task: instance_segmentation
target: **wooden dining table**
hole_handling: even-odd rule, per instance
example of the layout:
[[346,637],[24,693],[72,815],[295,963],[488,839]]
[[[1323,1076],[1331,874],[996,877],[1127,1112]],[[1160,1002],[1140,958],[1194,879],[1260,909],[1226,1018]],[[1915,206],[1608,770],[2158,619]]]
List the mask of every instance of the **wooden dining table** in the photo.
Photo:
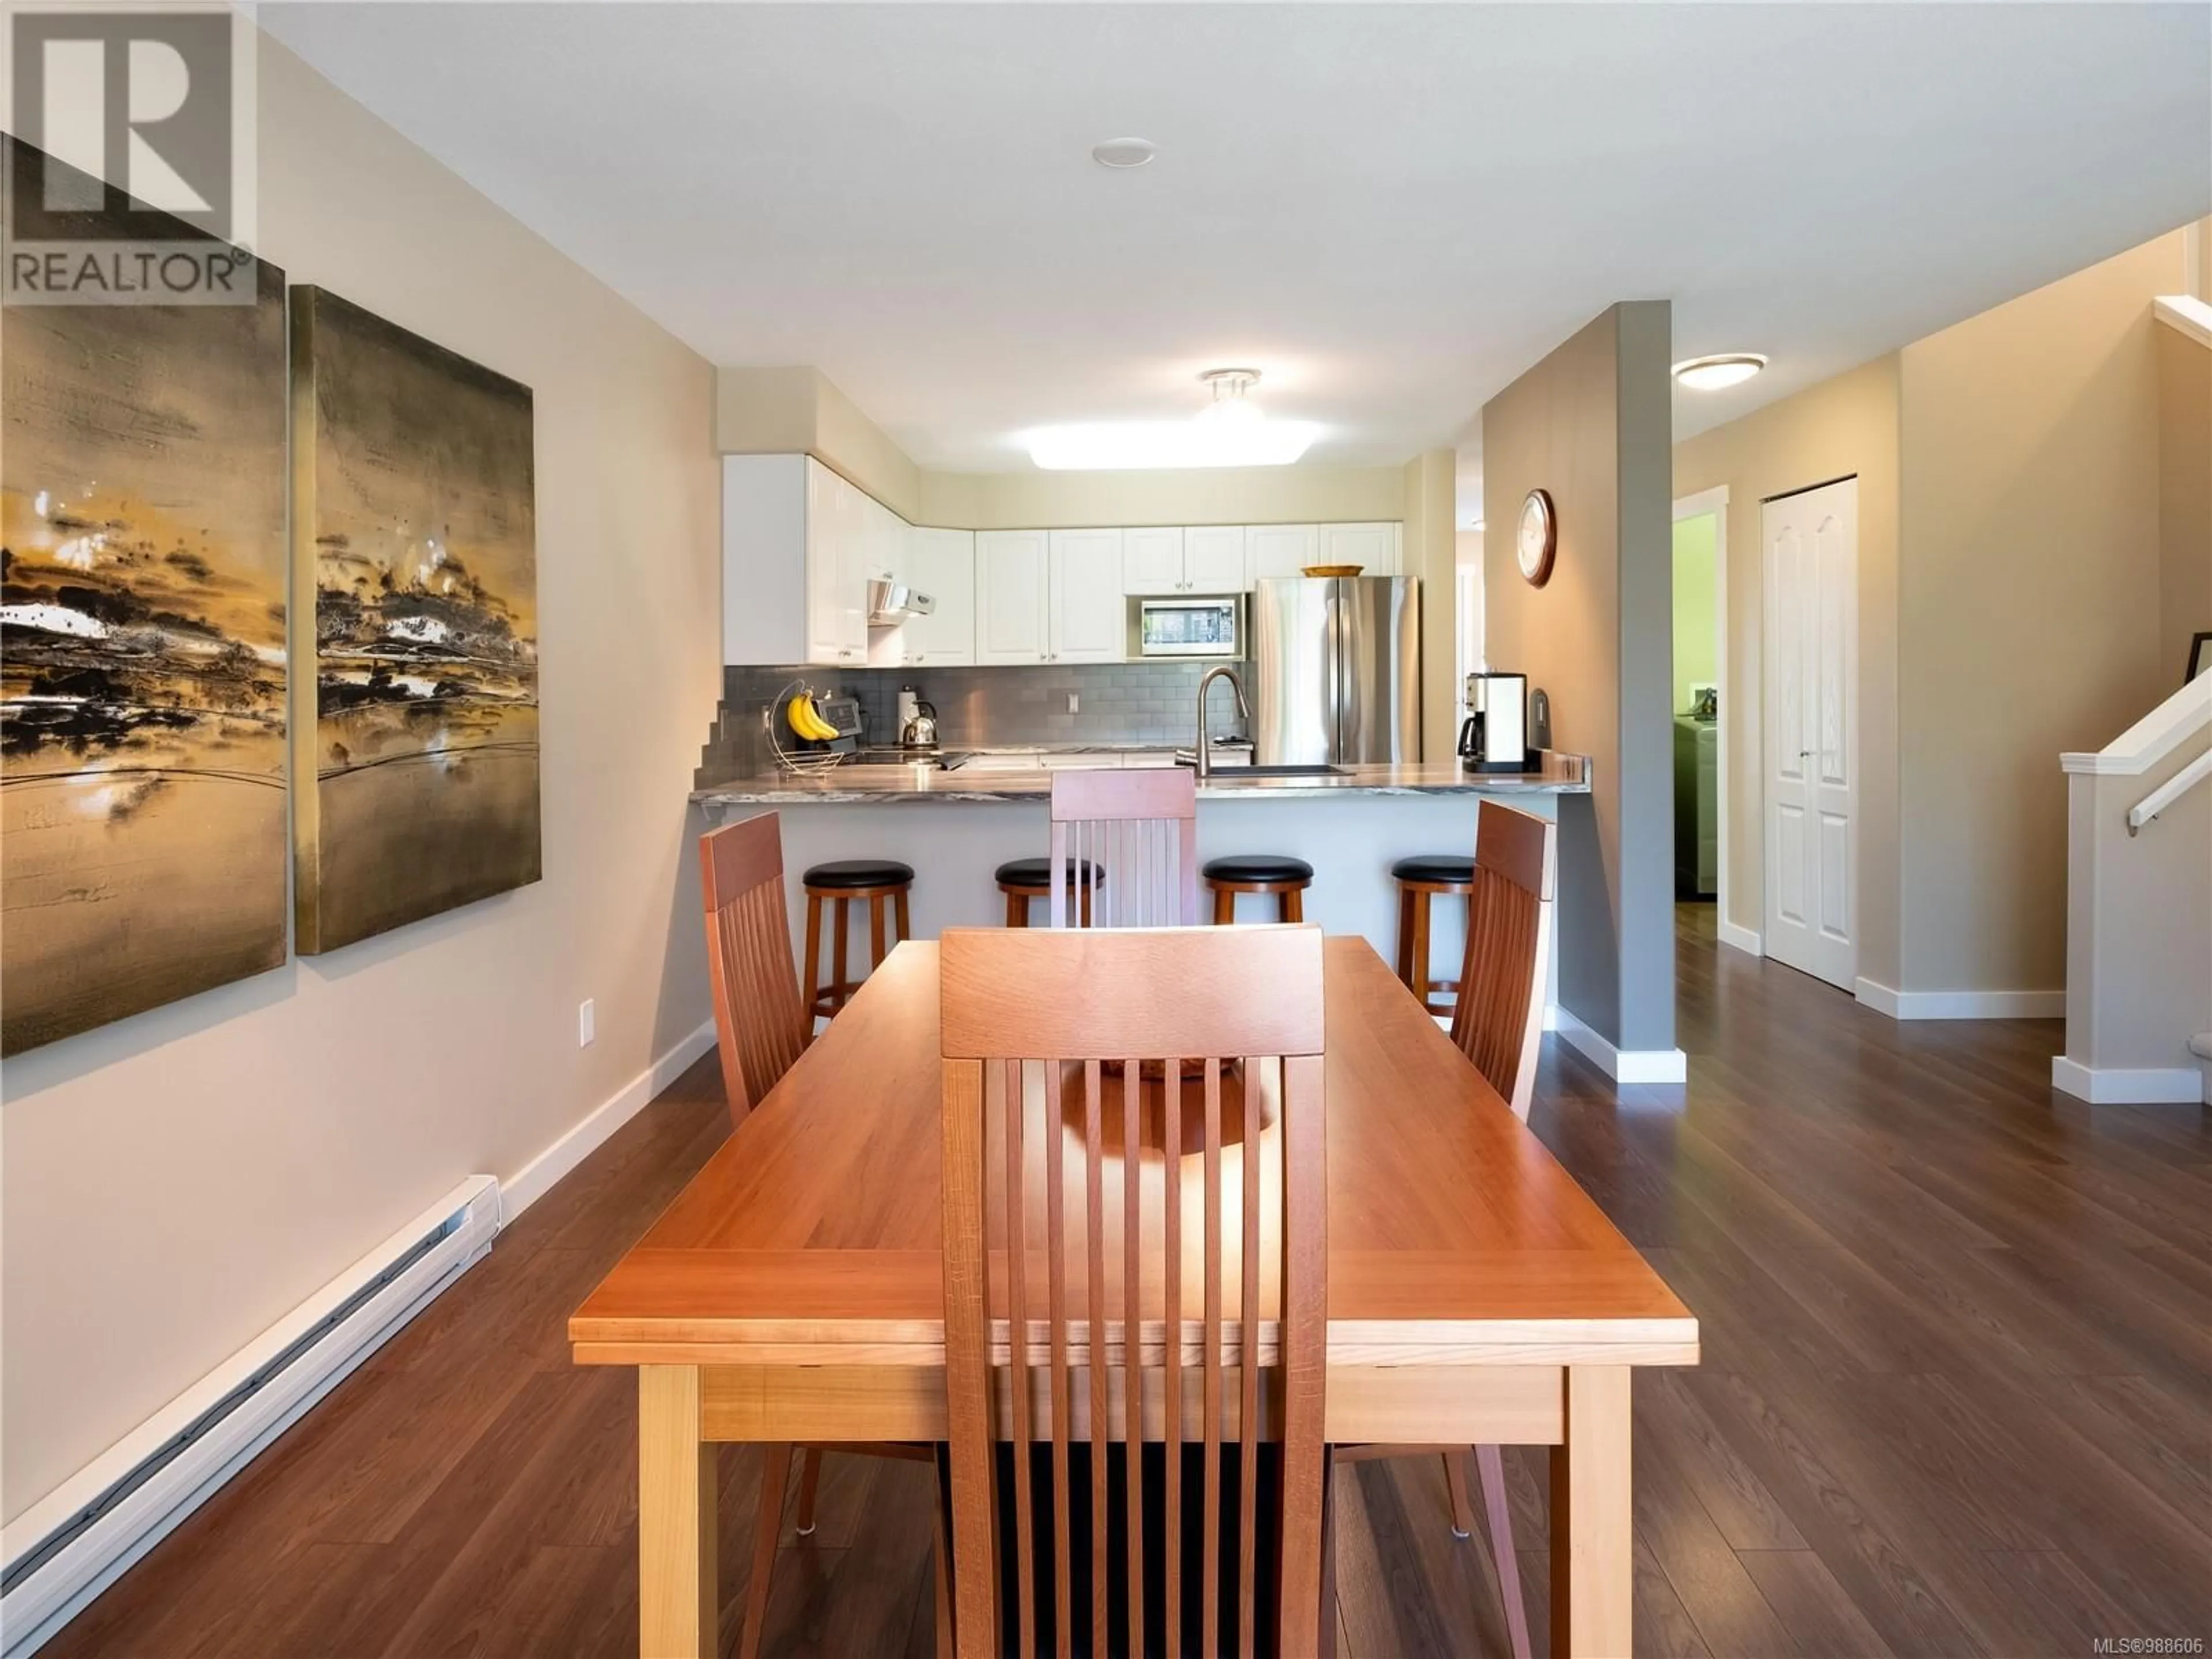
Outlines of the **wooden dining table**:
[[[1621,1659],[1632,1644],[1631,1380],[1635,1366],[1696,1364],[1698,1328],[1687,1310],[1359,937],[1325,941],[1328,1356],[1324,1435],[1331,1444],[1549,1445],[1553,1653],[1582,1659]],[[942,1279],[938,946],[902,943],[570,1319],[574,1360],[639,1368],[641,1635],[647,1656],[714,1655],[718,1626],[715,1443],[937,1442],[947,1438]]]

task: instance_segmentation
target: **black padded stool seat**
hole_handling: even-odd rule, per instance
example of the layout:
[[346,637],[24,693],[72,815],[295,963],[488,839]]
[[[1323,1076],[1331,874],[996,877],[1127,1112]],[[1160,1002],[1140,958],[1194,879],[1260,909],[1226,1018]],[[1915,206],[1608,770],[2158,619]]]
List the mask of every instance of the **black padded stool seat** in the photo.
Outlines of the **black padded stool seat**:
[[1256,884],[1310,882],[1314,876],[1313,867],[1304,860],[1285,855],[1248,854],[1218,858],[1205,862],[1201,874],[1209,882]]
[[1397,881],[1465,885],[1473,883],[1475,862],[1473,858],[1448,855],[1419,855],[1399,860],[1392,866],[1391,874]]
[[914,868],[902,862],[886,860],[860,859],[831,861],[809,867],[803,874],[803,886],[834,890],[853,890],[911,884],[915,879]]
[[[1018,887],[1033,889],[1041,893],[1048,891],[1050,884],[1050,860],[1045,856],[1010,860],[998,866],[994,878],[1000,887]],[[1103,870],[1091,860],[1079,860],[1079,879],[1093,886],[1100,885],[1103,878]]]

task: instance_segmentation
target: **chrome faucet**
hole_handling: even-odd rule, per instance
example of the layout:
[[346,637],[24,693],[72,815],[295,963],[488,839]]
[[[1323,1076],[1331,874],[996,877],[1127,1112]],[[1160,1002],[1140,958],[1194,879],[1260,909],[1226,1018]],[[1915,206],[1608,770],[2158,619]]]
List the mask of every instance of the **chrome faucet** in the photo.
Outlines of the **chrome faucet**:
[[1252,717],[1240,677],[1229,665],[1218,664],[1207,671],[1200,682],[1197,695],[1197,723],[1195,749],[1195,769],[1197,781],[1203,783],[1210,777],[1210,741],[1207,727],[1207,698],[1210,687],[1216,678],[1225,677],[1232,686],[1240,715],[1249,723]]

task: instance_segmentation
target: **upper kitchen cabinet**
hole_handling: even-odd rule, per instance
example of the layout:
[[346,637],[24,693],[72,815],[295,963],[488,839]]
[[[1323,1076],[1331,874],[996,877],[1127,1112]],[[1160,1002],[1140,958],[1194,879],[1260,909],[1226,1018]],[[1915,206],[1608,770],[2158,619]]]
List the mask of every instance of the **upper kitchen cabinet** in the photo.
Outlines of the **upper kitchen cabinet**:
[[1366,575],[1395,576],[1401,574],[1401,524],[1394,522],[1325,524],[1318,526],[1319,557],[1312,562],[1322,565],[1358,565]]
[[1123,604],[1123,531],[1088,529],[1048,532],[1048,624],[1046,660],[1053,662],[1105,662],[1122,660],[1127,652],[1126,609]]
[[1251,583],[1247,567],[1247,530],[1242,526],[1194,526],[1182,531],[1182,562],[1186,592],[1200,594],[1231,593],[1248,590]]
[[912,616],[896,629],[886,630],[888,649],[879,653],[872,641],[871,660],[896,665],[945,666],[973,665],[976,660],[976,617],[975,534],[969,531],[918,528],[905,532],[899,574],[906,585],[930,597],[935,607],[929,614]]
[[1125,594],[1147,596],[1177,593],[1186,590],[1186,530],[1170,527],[1130,528],[1122,532],[1121,555],[1122,590]]
[[866,659],[866,507],[877,505],[846,481],[805,455],[725,456],[723,517],[723,660],[730,665],[860,664]]
[[1124,593],[1133,596],[1235,593],[1249,587],[1246,567],[1246,532],[1243,526],[1212,526],[1130,528],[1122,532],[1121,568]]
[[1047,533],[1042,531],[995,531],[975,532],[974,550],[975,662],[979,665],[1035,663],[1045,660],[1048,647]]
[[1245,530],[1246,565],[1252,584],[1264,579],[1301,577],[1306,567],[1319,563],[1320,530],[1316,526],[1251,526]]

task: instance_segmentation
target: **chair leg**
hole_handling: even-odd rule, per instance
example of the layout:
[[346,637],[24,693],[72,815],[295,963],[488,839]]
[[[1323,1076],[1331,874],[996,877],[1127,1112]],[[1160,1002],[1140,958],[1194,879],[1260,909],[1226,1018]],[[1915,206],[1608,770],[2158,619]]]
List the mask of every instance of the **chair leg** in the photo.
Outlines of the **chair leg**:
[[871,974],[881,965],[885,954],[885,897],[882,893],[871,894],[868,902],[871,955],[870,961]]
[[935,1648],[938,1659],[956,1659],[957,1647],[953,1626],[953,1601],[951,1581],[951,1550],[942,1501],[933,1503],[933,1570],[935,1623]]
[[1281,894],[1279,902],[1281,921],[1289,923],[1299,923],[1303,921],[1303,889],[1294,887],[1286,890]]
[[738,1659],[757,1659],[769,1598],[793,1449],[789,1443],[771,1443],[763,1447],[763,1464],[753,1560],[738,1651]]
[[897,940],[902,943],[912,938],[909,913],[909,890],[902,886],[896,890],[894,896],[894,915]]
[[794,1528],[799,1536],[811,1536],[816,1529],[815,1509],[823,1454],[818,1447],[809,1447],[802,1454],[800,1485]]
[[1223,926],[1234,924],[1235,894],[1226,886],[1214,889],[1212,925]]
[[806,933],[805,952],[805,994],[808,1017],[806,1029],[811,1037],[820,997],[818,977],[822,915],[822,900],[810,893],[806,897]]
[[841,1011],[849,994],[848,947],[849,928],[848,900],[840,897],[832,901],[832,926],[835,931],[832,955],[833,987],[830,997],[830,1012],[832,1018]]
[[1519,1575],[1510,1512],[1506,1497],[1500,1447],[1481,1444],[1474,1449],[1495,1565],[1498,1576],[1513,1659],[1530,1659],[1530,1641]]
[[1465,1479],[1462,1454],[1457,1449],[1443,1452],[1442,1458],[1446,1475],[1451,1516],[1451,1528],[1454,1537],[1462,1540],[1470,1538],[1473,1530],[1474,1517]]

